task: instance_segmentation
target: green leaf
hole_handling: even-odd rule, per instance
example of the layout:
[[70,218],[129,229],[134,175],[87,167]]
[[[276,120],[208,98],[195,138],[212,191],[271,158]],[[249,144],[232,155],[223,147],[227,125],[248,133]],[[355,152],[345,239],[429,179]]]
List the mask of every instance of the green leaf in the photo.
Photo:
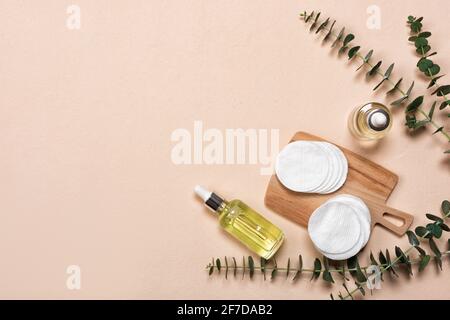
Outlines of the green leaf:
[[450,232],[450,228],[447,224],[441,223],[440,226],[443,231]]
[[214,265],[210,265],[209,268],[209,272],[208,273],[210,277],[213,273],[214,269]]
[[442,255],[434,240],[433,239],[429,239],[429,242],[430,248],[435,255],[436,257],[440,258]]
[[334,47],[341,41],[345,31],[345,27],[343,27],[336,38],[332,45],[332,47]]
[[421,272],[425,269],[429,262],[431,257],[429,255],[426,255],[422,256],[419,266],[419,267],[418,271]]
[[[450,154],[450,148],[449,150],[447,150],[443,153],[446,154]],[[449,116],[450,118],[450,115]]]
[[249,271],[250,279],[252,279],[254,274],[254,261],[252,257],[253,256],[248,256],[248,261]]
[[316,15],[315,19],[310,28],[310,32],[311,31],[316,27],[318,19],[319,19],[321,12],[320,12]]
[[389,251],[386,248],[386,256],[387,262],[390,267],[388,269],[394,276],[398,277],[398,275],[395,270],[394,265],[391,260]]
[[439,257],[435,256],[434,259],[436,263],[437,267],[438,266],[441,271],[442,271],[442,261],[441,257]]
[[388,68],[385,73],[384,76],[385,79],[389,79],[391,75],[395,65],[393,62]]
[[387,264],[387,260],[382,251],[380,251],[379,256],[379,260],[382,265],[386,265]]
[[414,22],[415,18],[411,15],[409,16],[408,17],[408,21],[406,22],[410,23]]
[[366,55],[363,60],[363,64],[362,64],[355,70],[358,71],[369,61],[372,56],[374,51],[372,50],[370,50]]
[[445,109],[449,104],[450,106],[450,100],[445,100],[447,101],[443,101],[440,106],[439,109],[441,110]]
[[422,48],[428,45],[428,41],[427,39],[422,37],[418,37],[415,41],[415,44],[416,48]]
[[266,280],[266,265],[267,261],[262,256],[260,259],[261,272],[263,275],[263,279]]
[[374,87],[373,91],[375,91],[387,80],[384,78],[380,81],[382,82],[380,82]]
[[432,34],[429,32],[422,32],[417,36],[423,38],[427,38],[431,36]]
[[420,71],[424,72],[428,70],[428,68],[431,68],[433,66],[434,62],[428,59],[422,59],[418,61],[417,67],[418,67]]
[[443,222],[442,218],[439,217],[432,214],[427,213],[426,216],[428,219],[434,221],[442,223]]
[[441,205],[441,208],[444,215],[448,215],[450,212],[450,202],[448,200],[444,200]]
[[225,279],[228,279],[228,273],[229,269],[227,257],[225,256]]
[[234,267],[233,272],[233,276],[236,277],[237,271],[237,265],[235,257],[232,257],[233,263],[233,269]]
[[415,42],[418,37],[416,36],[412,36],[408,38],[408,41],[413,42]]
[[408,230],[406,233],[408,237],[409,243],[413,246],[415,247],[419,245],[420,243],[420,242],[416,236],[412,231]]
[[326,35],[323,39],[323,42],[326,42],[329,38],[332,35],[334,26],[336,22],[336,20],[334,20],[330,28],[329,29],[328,33]]
[[369,77],[374,75],[378,70],[382,64],[382,61],[380,61],[375,65],[373,66],[371,70],[367,73],[367,77],[368,75]]
[[426,228],[422,226],[418,226],[417,228],[416,226],[415,232],[418,237],[422,237],[423,238],[427,236],[429,232]]
[[408,271],[409,275],[413,275],[411,265],[411,263],[409,259],[406,255],[401,249],[400,247],[396,246],[395,248],[395,252],[397,257],[401,263],[405,264],[406,267]]
[[327,18],[318,28],[316,31],[316,35],[318,33],[324,28],[328,25],[330,18]]
[[415,249],[419,252],[420,256],[425,256],[426,254],[425,250],[424,250],[420,247],[419,246],[415,246]]
[[419,96],[408,105],[406,109],[406,112],[410,113],[414,112],[422,105],[424,98],[424,96]]
[[415,115],[406,114],[406,122],[405,124],[408,128],[413,129],[417,128],[418,124],[417,120],[415,116]]
[[440,72],[440,66],[436,64],[434,64],[429,68],[427,68],[429,69],[425,71],[425,74],[430,77],[434,76]]
[[323,280],[330,283],[334,283],[334,280],[331,274],[328,270],[325,270],[323,273]]
[[243,280],[245,275],[246,269],[246,267],[245,258],[243,255],[242,260],[242,267],[243,269],[242,274],[242,278]]
[[308,23],[310,19],[314,16],[314,11],[312,11],[309,16],[306,17],[305,22]]
[[433,136],[434,135],[438,133],[443,131],[444,127],[439,127],[438,129],[433,132]]
[[216,261],[216,267],[219,273],[220,273],[221,269],[221,260],[217,258]]
[[299,277],[302,272],[303,266],[303,262],[302,257],[303,256],[299,255],[299,261],[298,268],[292,280],[293,281],[294,281]]
[[273,261],[274,266],[272,271],[271,274],[271,280],[273,280],[274,279],[276,275],[278,270],[277,265],[276,259],[274,258],[272,259]]
[[436,86],[437,80],[438,80],[444,76],[445,75],[441,75],[441,76],[436,77],[431,80],[427,88],[428,89],[434,86],[435,84]]
[[426,228],[433,236],[439,239],[440,238],[442,234],[442,230],[440,226],[438,224],[434,223],[429,223],[431,224],[427,224]]
[[345,38],[343,42],[343,46],[347,46],[353,39],[354,41],[355,36],[352,34],[348,34]]
[[289,276],[290,272],[290,258],[288,258],[287,266],[286,271],[286,280]]
[[387,95],[394,93],[397,89],[401,83],[403,79],[404,78],[400,78],[394,86],[394,87],[387,92]]
[[415,83],[414,80],[408,89],[406,95],[409,97],[410,96]]
[[311,280],[316,279],[320,276],[322,268],[321,262],[317,257],[314,262],[314,270],[312,274]]
[[419,33],[421,30],[422,26],[423,26],[421,22],[416,20],[417,21],[412,22],[410,26],[411,27],[411,31],[415,33]]
[[350,60],[356,55],[360,48],[360,46],[356,46],[352,48],[351,48],[348,53],[349,60]]
[[439,96],[443,96],[449,94],[450,94],[450,85],[444,85],[442,86],[441,86],[436,90],[432,93],[432,95],[437,94]]
[[370,257],[371,265],[373,265],[378,266],[378,263],[372,253],[371,251],[370,253]]
[[437,101],[436,103],[436,101],[433,103],[428,115],[429,119],[432,120],[434,113]]

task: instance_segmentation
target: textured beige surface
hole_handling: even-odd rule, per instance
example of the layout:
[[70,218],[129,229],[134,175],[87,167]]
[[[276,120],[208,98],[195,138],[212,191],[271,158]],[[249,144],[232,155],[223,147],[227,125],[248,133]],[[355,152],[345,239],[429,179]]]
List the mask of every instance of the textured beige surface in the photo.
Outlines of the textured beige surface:
[[[256,165],[205,165],[175,166],[171,160],[171,132],[179,127],[193,131],[194,120],[202,120],[206,128],[233,128],[280,129],[280,146],[299,130],[317,134],[363,154],[398,174],[400,181],[388,204],[416,215],[416,224],[425,222],[423,212],[437,212],[441,200],[449,196],[449,163],[441,154],[447,143],[440,137],[424,133],[411,138],[404,130],[402,113],[397,111],[392,134],[375,149],[362,148],[351,138],[346,127],[346,118],[352,107],[371,100],[385,101],[383,92],[372,94],[375,82],[368,83],[342,58],[338,58],[299,22],[298,13],[304,9],[320,9],[354,32],[364,49],[372,48],[385,64],[396,61],[395,74],[417,82],[416,94],[426,87],[415,70],[416,57],[407,41],[406,18],[408,14],[425,15],[425,27],[433,32],[432,43],[444,73],[450,72],[448,30],[449,1],[227,1],[223,0],[175,1],[75,1],[81,8],[81,30],[70,31],[66,27],[68,1],[12,1],[0,0],[0,254],[0,298],[173,298],[298,299],[327,298],[332,288],[305,278],[294,285],[281,278],[270,284],[257,275],[253,281],[225,280],[221,277],[209,278],[203,269],[212,256],[241,256],[249,253],[221,231],[215,220],[193,196],[193,185],[203,183],[229,198],[239,197],[263,213],[285,231],[288,239],[277,257],[281,263],[301,252],[309,264],[316,255],[305,229],[264,208],[263,199],[269,176],[261,176]],[[450,298],[450,265],[445,261],[447,272],[439,273],[432,267],[418,277],[387,282],[372,298]],[[373,251],[408,242],[376,227],[368,245]],[[73,264],[82,267],[82,287],[79,291],[66,289],[66,267]],[[382,23],[380,31],[366,28],[367,7],[373,3],[381,7]]]

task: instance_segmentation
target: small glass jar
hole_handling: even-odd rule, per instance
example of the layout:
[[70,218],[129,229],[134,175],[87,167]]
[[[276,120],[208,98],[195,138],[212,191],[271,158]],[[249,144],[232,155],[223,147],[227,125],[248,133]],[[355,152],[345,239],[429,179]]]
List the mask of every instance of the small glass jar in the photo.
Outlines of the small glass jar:
[[348,126],[351,133],[357,138],[361,140],[378,140],[386,136],[386,134],[390,131],[392,124],[392,115],[389,109],[383,104],[375,102],[370,102],[354,109],[350,115],[348,122]]

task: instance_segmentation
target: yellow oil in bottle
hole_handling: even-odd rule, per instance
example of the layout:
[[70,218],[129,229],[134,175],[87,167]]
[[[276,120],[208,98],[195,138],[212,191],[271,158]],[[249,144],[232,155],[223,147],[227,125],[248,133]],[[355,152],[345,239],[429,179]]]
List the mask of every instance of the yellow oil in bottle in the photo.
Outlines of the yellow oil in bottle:
[[280,229],[240,200],[225,201],[214,193],[208,191],[201,187],[197,186],[195,190],[198,195],[204,200],[206,205],[218,214],[219,218],[219,223],[226,231],[252,251],[265,259],[271,259],[283,242],[284,238],[284,234]]
[[383,138],[390,131],[392,124],[391,120],[392,116],[390,110],[382,104],[374,102],[371,102],[354,109],[349,118],[348,125],[350,132],[357,138],[361,140],[377,140]]

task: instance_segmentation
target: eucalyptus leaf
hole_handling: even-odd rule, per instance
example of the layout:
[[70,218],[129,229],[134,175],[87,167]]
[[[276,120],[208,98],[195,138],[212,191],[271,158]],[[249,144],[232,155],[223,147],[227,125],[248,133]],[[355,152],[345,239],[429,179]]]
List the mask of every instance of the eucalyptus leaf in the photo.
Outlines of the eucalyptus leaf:
[[287,266],[286,271],[286,280],[289,276],[290,272],[290,258],[288,258]]
[[440,71],[440,66],[436,64],[433,64],[432,66],[425,71],[425,74],[430,77],[437,75]]
[[344,38],[343,45],[343,46],[347,46],[353,39],[354,41],[355,36],[353,34],[349,34]]
[[277,274],[278,269],[276,259],[274,258],[272,259],[273,261],[274,266],[271,273],[271,278],[269,279],[273,280]]
[[317,257],[314,262],[314,270],[312,274],[311,280],[316,279],[320,276],[322,268],[322,266],[321,262]]
[[303,266],[303,260],[301,255],[299,255],[299,261],[298,268],[292,280],[293,281],[294,281],[299,277],[302,272]]
[[236,277],[237,271],[237,265],[235,257],[232,257],[233,263],[233,269],[234,267],[233,272],[233,276]]
[[439,217],[432,214],[427,213],[426,216],[428,219],[434,221],[442,223],[443,222],[442,218]]
[[221,260],[217,258],[216,261],[216,267],[219,273],[220,273],[221,269]]
[[323,273],[323,280],[330,283],[334,283],[334,280],[331,274],[328,270],[325,270]]
[[352,48],[351,48],[348,53],[349,60],[350,60],[356,55],[360,48],[360,46],[356,46]]
[[335,47],[341,40],[343,36],[345,31],[345,27],[343,27],[336,38],[332,45],[332,47]]
[[439,239],[440,238],[442,234],[442,230],[440,226],[436,223],[429,223],[431,224],[427,224],[426,228],[433,236]]
[[428,115],[429,119],[432,120],[434,113],[437,102],[436,101],[433,103]]
[[420,71],[424,72],[428,70],[428,68],[431,68],[433,66],[434,62],[428,59],[420,59],[417,65]]
[[263,275],[263,279],[266,280],[266,264],[267,260],[262,257],[260,259],[260,264],[261,268],[260,268]]
[[438,133],[443,131],[444,127],[440,127],[434,131],[433,134],[434,135]]
[[410,244],[415,247],[419,245],[420,243],[420,242],[416,236],[412,231],[408,230],[406,233]]
[[422,237],[422,238],[426,237],[429,233],[429,232],[426,228],[422,226],[418,226],[417,228],[416,226],[415,232],[418,237]]
[[443,231],[450,232],[450,228],[447,224],[441,223],[440,226]]
[[431,257],[429,255],[426,255],[422,256],[419,266],[419,267],[418,271],[421,272],[425,269],[429,262]]
[[450,85],[444,85],[442,86],[441,86],[436,90],[432,93],[432,95],[437,94],[439,96],[443,96],[449,94],[450,94]]
[[442,261],[441,257],[435,256],[434,259],[436,263],[436,264],[442,272]]
[[425,250],[418,246],[415,246],[415,249],[419,252],[420,256],[425,256],[426,254]]
[[327,26],[330,20],[330,18],[327,18],[318,28],[316,31],[316,34],[320,32],[321,30]]
[[359,71],[368,61],[369,63],[369,61],[372,56],[374,51],[372,50],[370,50],[366,55],[363,60],[363,64],[358,67],[356,71]]
[[399,87],[399,86],[401,83],[403,79],[404,78],[400,78],[394,86],[394,87],[387,92],[387,95],[394,93]]
[[415,41],[415,44],[416,48],[422,48],[428,45],[428,41],[427,39],[422,37],[418,37]]
[[391,75],[395,65],[393,62],[388,68],[385,73],[384,76],[384,77],[386,80],[390,78]]
[[440,110],[444,110],[449,104],[450,106],[450,100],[445,100],[447,101],[443,101],[440,106],[439,108]]
[[422,105],[424,98],[424,96],[420,96],[415,99],[407,106],[406,111],[407,112],[409,113],[414,112]]
[[228,273],[229,269],[227,257],[225,256],[224,260],[225,262],[225,279],[228,279]]
[[431,36],[432,34],[429,32],[422,32],[418,34],[418,37],[425,38],[427,38]]
[[371,265],[379,266],[378,265],[378,263],[373,255],[372,251],[371,253],[370,251],[370,257]]
[[415,42],[418,37],[416,36],[412,36],[408,38],[408,41],[413,42]]
[[434,240],[433,239],[429,239],[429,242],[430,248],[435,255],[435,256],[440,258],[442,255]]
[[378,70],[382,64],[382,61],[379,61],[376,65],[375,64],[367,74],[368,77],[369,75],[369,77],[374,75]]
[[376,91],[386,80],[384,77],[373,89],[373,91]]
[[435,84],[436,86],[437,80],[438,80],[444,76],[445,75],[441,75],[439,76],[438,76],[432,79],[429,84],[427,89],[428,89],[434,86]]
[[210,265],[209,268],[209,272],[208,273],[210,277],[213,273],[214,271],[214,265]]
[[448,200],[444,200],[441,205],[441,207],[442,211],[445,216],[449,214],[450,214],[450,202]]
[[334,26],[336,22],[336,20],[334,20],[330,28],[329,29],[329,30],[325,37],[323,38],[323,42],[326,42],[332,34]]
[[310,19],[314,16],[314,11],[312,11],[309,16],[305,19],[305,22],[308,23]]

